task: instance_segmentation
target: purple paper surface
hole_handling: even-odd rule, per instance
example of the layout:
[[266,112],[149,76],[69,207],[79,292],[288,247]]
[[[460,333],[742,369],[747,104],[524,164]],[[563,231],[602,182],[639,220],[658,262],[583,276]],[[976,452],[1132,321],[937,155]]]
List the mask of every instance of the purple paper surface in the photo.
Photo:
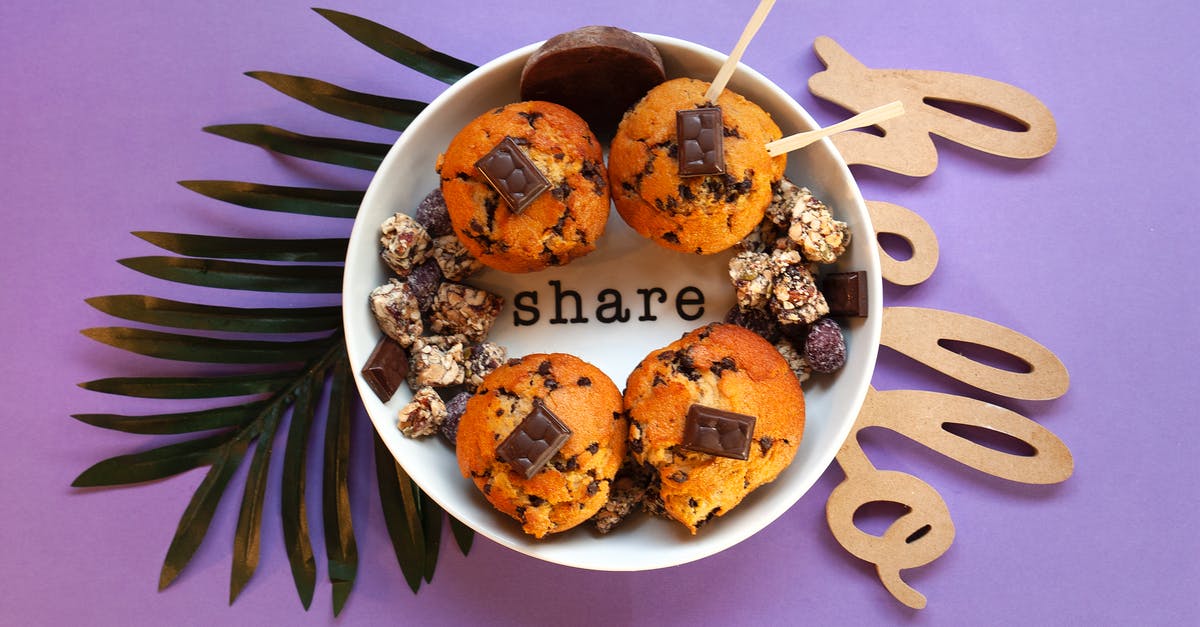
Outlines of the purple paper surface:
[[[1071,390],[1057,401],[1003,403],[1054,431],[1074,453],[1075,476],[1056,486],[1027,486],[984,475],[890,433],[868,433],[863,443],[875,466],[916,474],[943,495],[958,532],[949,552],[903,576],[930,601],[920,613],[893,601],[868,565],[840,548],[824,522],[824,502],[843,475],[834,465],[802,501],[756,536],[722,554],[684,566],[642,573],[587,572],[535,561],[479,537],[469,558],[459,555],[447,536],[434,581],[414,597],[403,583],[378,510],[366,420],[355,425],[352,476],[360,575],[340,621],[352,624],[703,624],[716,621],[751,624],[1194,624],[1200,614],[1200,554],[1195,365],[1200,350],[1196,208],[1199,76],[1195,70],[1200,10],[1194,3],[1020,2],[779,2],[742,60],[778,83],[826,125],[847,113],[810,95],[806,79],[821,68],[810,43],[828,34],[869,67],[954,71],[1011,83],[1042,99],[1057,119],[1059,142],[1049,156],[1027,162],[993,157],[938,139],[940,168],[924,180],[856,168],[865,197],[907,206],[926,218],[938,236],[942,258],[933,278],[914,288],[886,288],[886,304],[928,307],[978,316],[1024,333],[1056,353],[1071,373]],[[88,340],[78,330],[122,323],[88,307],[85,297],[129,293],[265,307],[328,303],[330,298],[298,295],[270,298],[174,285],[125,269],[115,260],[159,252],[129,232],[148,230],[257,236],[330,237],[348,234],[349,223],[248,211],[207,200],[174,184],[185,179],[238,179],[285,185],[365,188],[370,173],[282,158],[199,131],[208,124],[271,123],[300,133],[391,143],[396,133],[332,118],[240,74],[259,69],[315,77],[360,91],[428,101],[445,85],[395,64],[347,37],[299,1],[158,3],[118,1],[46,3],[23,0],[0,5],[0,191],[8,226],[3,231],[4,382],[0,601],[4,624],[320,624],[334,622],[320,531],[318,476],[308,486],[319,582],[310,612],[297,601],[278,526],[278,491],[268,491],[260,568],[235,604],[228,608],[229,562],[243,467],[196,557],[170,589],[156,593],[158,572],[178,520],[202,472],[130,488],[79,491],[68,486],[79,472],[101,459],[146,448],[156,439],[95,429],[70,419],[72,413],[179,411],[180,405],[100,395],[75,384],[109,376],[187,373],[195,367],[132,356]],[[363,1],[330,6],[387,24],[437,49],[476,63],[580,25],[609,24],[731,49],[754,3],[705,4],[559,1],[552,10],[515,11],[516,3]],[[874,377],[875,388],[963,392],[969,390],[884,348]],[[278,486],[280,453],[270,478]]]

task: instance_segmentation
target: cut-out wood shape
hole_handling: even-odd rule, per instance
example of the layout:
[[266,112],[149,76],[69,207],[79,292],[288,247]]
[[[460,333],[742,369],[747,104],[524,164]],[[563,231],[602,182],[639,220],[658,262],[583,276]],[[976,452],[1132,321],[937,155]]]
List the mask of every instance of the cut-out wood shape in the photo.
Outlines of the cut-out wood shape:
[[[914,307],[891,307],[885,308],[880,343],[951,377],[985,391],[1011,398],[1029,400],[1050,400],[1064,395],[1069,385],[1069,376],[1061,361],[1048,349],[1024,335],[995,323],[969,316],[946,311]],[[1028,372],[1016,372],[982,363],[944,347],[943,340],[979,345],[1008,354],[1027,365]]]
[[[877,124],[884,137],[864,132],[847,132],[836,135],[832,140],[847,163],[873,166],[908,176],[927,176],[935,171],[939,159],[931,135],[937,135],[980,151],[1011,158],[1036,158],[1048,153],[1057,141],[1056,123],[1048,108],[1031,94],[1012,85],[981,77],[941,71],[918,70],[872,69],[861,63],[829,37],[818,37],[814,44],[814,50],[827,69],[810,77],[808,85],[814,95],[858,113],[893,100],[903,101],[906,115]],[[943,103],[959,105],[966,109],[975,108],[1006,118],[1025,130],[998,128],[961,116],[935,105]]]
[[[962,396],[915,390],[879,391],[871,387],[852,431],[835,458],[847,477],[832,492],[827,503],[827,519],[833,535],[848,552],[874,564],[885,589],[904,604],[917,609],[925,607],[926,597],[903,581],[899,571],[927,564],[944,554],[954,540],[954,526],[944,500],[930,485],[909,474],[875,468],[859,444],[858,433],[873,426],[892,430],[972,468],[1003,479],[1030,484],[1051,484],[1066,480],[1074,472],[1072,454],[1057,436],[1032,420],[994,404]],[[1065,367],[1052,353],[1028,337],[993,323],[960,314],[924,308],[885,308],[881,343],[964,382],[1009,398],[1054,399],[1067,391],[1068,377]],[[866,504],[881,501],[902,504],[906,510],[880,537],[865,532],[854,525],[854,513]],[[984,364],[944,348],[939,341],[949,339],[994,349],[1028,365],[1022,374]],[[1002,437],[1021,444],[1021,453],[1008,452],[962,435],[965,428]]]
[[882,278],[893,284],[909,286],[921,283],[930,277],[936,268],[939,257],[939,249],[936,235],[931,227],[921,216],[903,206],[881,201],[867,201],[866,205],[875,233],[896,235],[906,241],[913,253],[907,260],[898,260],[893,257],[876,241],[880,256]]

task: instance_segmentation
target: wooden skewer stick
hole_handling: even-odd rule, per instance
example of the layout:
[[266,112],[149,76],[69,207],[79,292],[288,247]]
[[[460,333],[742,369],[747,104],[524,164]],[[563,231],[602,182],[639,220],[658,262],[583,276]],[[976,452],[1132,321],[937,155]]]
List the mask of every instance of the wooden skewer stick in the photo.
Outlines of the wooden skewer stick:
[[746,48],[761,26],[776,0],[761,0],[759,4],[734,47],[733,51],[719,70],[711,85],[704,95],[709,102],[715,103],[730,79]]
[[842,122],[823,128],[799,133],[767,143],[766,150],[771,157],[778,156],[802,148],[823,138],[849,130],[870,126],[886,120],[901,116],[904,112],[904,107],[902,101],[894,101],[887,104],[865,111]]

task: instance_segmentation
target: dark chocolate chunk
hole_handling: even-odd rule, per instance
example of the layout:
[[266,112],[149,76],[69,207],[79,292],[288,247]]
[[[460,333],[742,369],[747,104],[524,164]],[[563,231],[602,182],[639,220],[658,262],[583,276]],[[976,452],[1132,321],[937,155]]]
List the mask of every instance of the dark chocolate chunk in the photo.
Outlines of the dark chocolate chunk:
[[364,365],[361,372],[364,379],[369,386],[383,402],[387,402],[406,378],[409,370],[409,358],[404,348],[398,343],[384,335],[379,341]]
[[723,138],[721,109],[716,106],[696,109],[677,111],[677,132],[679,148],[679,175],[683,177],[724,174]]
[[741,460],[748,459],[756,418],[752,416],[704,406],[694,403],[689,409],[681,447],[688,450]]
[[572,431],[539,400],[535,399],[533,409],[497,448],[498,457],[527,479],[532,478],[568,440]]
[[824,275],[821,279],[819,289],[824,296],[829,306],[829,315],[836,316],[866,317],[868,312],[867,285],[866,271],[832,273]]
[[486,180],[500,195],[513,212],[519,213],[540,194],[550,188],[549,182],[544,175],[519,147],[511,137],[506,136],[493,150],[476,162],[475,166]]

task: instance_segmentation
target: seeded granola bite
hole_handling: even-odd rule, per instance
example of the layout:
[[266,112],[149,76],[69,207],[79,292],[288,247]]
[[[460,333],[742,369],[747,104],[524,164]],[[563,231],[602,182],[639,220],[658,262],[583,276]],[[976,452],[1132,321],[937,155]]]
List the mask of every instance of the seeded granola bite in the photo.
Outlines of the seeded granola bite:
[[835,263],[850,243],[851,234],[847,224],[834,218],[829,208],[812,194],[808,188],[797,186],[785,178],[777,184],[775,194],[766,214],[769,222],[782,229],[790,242],[784,246],[797,248],[806,260],[813,263],[828,264]]
[[416,338],[420,337],[424,330],[421,314],[419,300],[407,284],[395,279],[390,279],[388,283],[373,289],[369,296],[369,302],[372,312],[381,331],[403,347],[409,347]]
[[430,331],[439,334],[462,334],[471,342],[481,342],[485,340],[503,306],[503,298],[488,291],[458,283],[442,282],[434,298],[428,314]]
[[403,213],[397,213],[384,221],[381,227],[381,257],[393,272],[402,277],[407,277],[415,267],[425,261],[430,256],[431,240],[424,227],[410,216]]
[[622,412],[621,395],[614,383],[599,369],[568,354],[532,354],[505,364],[489,374],[468,402],[457,428],[457,459],[463,476],[472,480],[489,502],[500,511],[520,521],[525,532],[538,538],[570,529],[592,517],[608,500],[611,483],[625,455],[628,424]]
[[[528,101],[506,105],[483,114],[460,130],[436,165],[452,226],[470,254],[489,267],[508,272],[529,272],[567,263],[594,250],[605,227],[609,211],[610,198],[601,145],[582,118],[561,105],[540,101]],[[544,177],[544,187],[533,184]]]
[[651,466],[658,473],[651,490],[657,488],[665,514],[685,525],[693,533],[712,518],[726,514],[756,488],[775,479],[793,460],[803,435],[805,416],[804,396],[797,378],[776,348],[755,333],[736,325],[714,323],[693,331],[664,348],[650,353],[629,376],[623,402],[630,421],[630,448],[634,461]]
[[[781,179],[786,165],[786,155],[769,157],[764,144],[781,137],[781,132],[768,113],[736,93],[725,89],[714,104],[704,98],[710,83],[681,77],[656,86],[624,116],[610,147],[609,174],[613,199],[622,218],[642,235],[667,248],[687,253],[710,254],[722,251],[739,242],[760,224],[772,196],[772,183]],[[680,145],[677,129],[677,112],[715,106],[719,107],[723,163],[723,173],[681,177],[679,163]]]

